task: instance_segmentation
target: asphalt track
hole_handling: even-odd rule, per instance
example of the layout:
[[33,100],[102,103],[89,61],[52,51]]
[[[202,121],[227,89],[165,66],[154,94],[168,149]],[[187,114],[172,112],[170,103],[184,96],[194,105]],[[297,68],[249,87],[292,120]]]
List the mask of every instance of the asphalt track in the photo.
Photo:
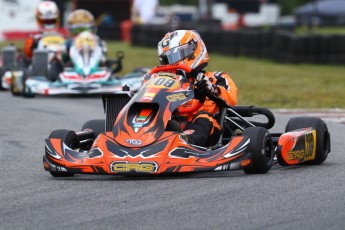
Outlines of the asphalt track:
[[[0,229],[345,229],[345,156],[344,152],[345,138],[345,125],[327,122],[332,137],[332,151],[325,163],[317,166],[292,167],[284,168],[276,165],[267,175],[247,175],[240,171],[207,173],[170,177],[144,177],[134,178],[111,176],[78,175],[67,179],[56,179],[43,170],[42,161],[44,150],[44,140],[53,129],[65,128],[79,130],[84,122],[89,119],[103,118],[103,110],[100,98],[57,97],[53,98],[38,97],[33,99],[16,98],[5,92],[0,92]],[[288,119],[293,114],[277,116],[277,124],[274,131],[282,131]]]

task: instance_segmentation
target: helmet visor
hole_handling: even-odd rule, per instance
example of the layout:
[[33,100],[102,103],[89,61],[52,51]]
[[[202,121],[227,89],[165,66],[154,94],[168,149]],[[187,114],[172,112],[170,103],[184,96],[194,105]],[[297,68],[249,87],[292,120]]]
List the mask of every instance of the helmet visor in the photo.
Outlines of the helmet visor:
[[42,19],[38,18],[38,23],[44,25],[55,25],[57,23],[57,19],[56,18],[50,19]]
[[189,57],[194,54],[196,48],[196,44],[192,42],[184,45],[172,48],[164,53],[160,55],[159,60],[161,65],[162,64],[173,64],[186,58]]
[[71,33],[76,35],[82,33],[80,32],[88,31],[91,29],[87,27],[77,27],[75,28],[70,28],[70,31]]

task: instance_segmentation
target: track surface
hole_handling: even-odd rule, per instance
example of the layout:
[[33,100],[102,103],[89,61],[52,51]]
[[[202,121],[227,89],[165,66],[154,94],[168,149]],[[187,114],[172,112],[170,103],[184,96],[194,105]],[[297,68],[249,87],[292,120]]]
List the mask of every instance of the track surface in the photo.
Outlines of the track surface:
[[[63,98],[45,98],[39,97],[32,99],[15,98],[5,92],[0,92],[0,164],[1,168],[0,179],[0,229],[154,229],[345,229],[345,156],[344,152],[345,138],[345,125],[328,122],[332,140],[332,151],[325,163],[321,165],[286,168],[275,166],[267,175],[247,175],[240,171],[198,174],[173,177],[150,177],[128,178],[124,177],[79,175],[66,179],[56,179],[43,170],[42,161],[44,150],[44,140],[53,129],[65,128],[79,130],[84,122],[89,119],[103,118],[103,110],[100,98],[79,98],[75,97]],[[282,131],[290,115],[278,115],[275,131]]]

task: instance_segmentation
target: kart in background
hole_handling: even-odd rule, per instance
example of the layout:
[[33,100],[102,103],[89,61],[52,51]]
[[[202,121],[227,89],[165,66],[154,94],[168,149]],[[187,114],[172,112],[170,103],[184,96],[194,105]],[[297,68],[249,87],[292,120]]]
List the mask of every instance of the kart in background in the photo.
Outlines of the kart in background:
[[143,77],[145,74],[150,72],[150,69],[146,67],[137,67],[130,73],[128,73],[123,76],[117,77],[123,87],[129,87],[130,91],[136,92],[137,91],[142,87],[142,83]]
[[[76,174],[112,174],[127,175],[177,173],[209,171],[223,171],[241,169],[246,173],[253,174],[267,173],[270,169],[275,155],[281,165],[312,164],[320,164],[325,161],[330,150],[330,135],[326,125],[320,118],[308,118],[300,117],[290,119],[284,133],[271,133],[267,131],[274,126],[275,118],[271,111],[266,108],[260,108],[252,106],[240,106],[230,107],[222,100],[209,93],[208,98],[217,103],[220,108],[218,119],[223,131],[222,135],[217,144],[208,148],[189,144],[182,133],[178,124],[172,118],[189,112],[196,111],[200,108],[200,103],[190,108],[183,108],[179,106],[194,98],[194,87],[190,68],[183,65],[168,65],[155,67],[151,72],[157,77],[152,78],[134,95],[128,92],[120,92],[103,95],[103,102],[106,115],[106,120],[88,120],[79,132],[68,130],[54,130],[45,142],[45,154],[43,158],[43,168],[56,177],[64,177]],[[244,117],[253,117],[257,115],[265,117],[268,122],[250,121]]]
[[2,49],[3,58],[6,64],[4,64],[0,75],[2,79],[1,82],[2,87],[6,89],[10,89],[14,95],[18,95],[22,93],[17,90],[16,86],[12,80],[13,79],[21,79],[29,74],[44,75],[48,78],[57,78],[58,74],[62,71],[63,67],[62,63],[61,58],[62,53],[65,52],[65,38],[61,34],[54,32],[48,32],[43,34],[38,42],[36,50],[34,50],[32,60],[27,59],[21,51],[21,50],[14,46],[8,46]]
[[118,52],[117,56],[118,60],[103,60],[103,55],[101,46],[96,36],[90,32],[81,32],[73,41],[69,53],[71,61],[71,67],[63,67],[61,63],[53,60],[58,60],[57,56],[59,52],[53,52],[54,55],[51,62],[49,56],[52,51],[45,49],[37,49],[34,53],[32,68],[26,71],[23,71],[21,75],[15,74],[12,75],[12,85],[11,90],[14,95],[33,96],[37,94],[44,95],[93,94],[97,94],[117,91],[122,89],[121,82],[114,77],[114,73],[122,70],[122,60],[124,56],[123,52]]

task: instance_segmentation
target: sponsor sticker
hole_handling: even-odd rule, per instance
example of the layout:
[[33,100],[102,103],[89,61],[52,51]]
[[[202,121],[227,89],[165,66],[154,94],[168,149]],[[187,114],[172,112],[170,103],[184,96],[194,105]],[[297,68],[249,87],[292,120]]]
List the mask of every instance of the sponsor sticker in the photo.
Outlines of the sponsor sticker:
[[124,162],[112,162],[110,166],[111,171],[114,172],[122,173],[127,172],[136,172],[140,173],[141,172],[146,173],[150,173],[157,172],[158,168],[158,167],[157,163],[153,162],[140,162],[136,163]]
[[182,93],[176,93],[178,94],[173,94],[166,96],[167,100],[171,102],[182,101],[186,99],[186,96]]
[[131,145],[139,146],[142,145],[142,141],[137,139],[125,139],[125,142]]

